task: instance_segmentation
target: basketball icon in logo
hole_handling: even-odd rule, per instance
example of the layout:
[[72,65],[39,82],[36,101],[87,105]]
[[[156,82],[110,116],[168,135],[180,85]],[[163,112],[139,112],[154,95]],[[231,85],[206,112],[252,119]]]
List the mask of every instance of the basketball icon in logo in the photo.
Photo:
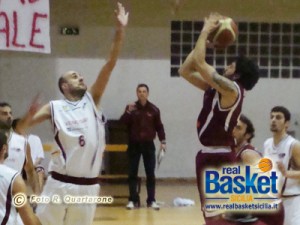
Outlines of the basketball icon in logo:
[[272,163],[272,161],[268,158],[263,158],[259,161],[258,165],[259,169],[263,172],[267,172],[271,170],[273,166]]

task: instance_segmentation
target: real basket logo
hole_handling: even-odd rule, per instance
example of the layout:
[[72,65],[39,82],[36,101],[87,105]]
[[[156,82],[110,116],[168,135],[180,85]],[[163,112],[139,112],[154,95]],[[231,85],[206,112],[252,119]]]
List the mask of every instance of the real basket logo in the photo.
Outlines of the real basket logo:
[[267,172],[272,170],[273,164],[272,166],[272,161],[268,158],[263,158],[259,161],[258,165],[259,169],[263,172]]
[[206,195],[206,199],[211,200],[220,200],[234,202],[252,202],[259,199],[270,199],[274,200],[274,196],[278,194],[277,186],[276,185],[278,177],[275,171],[271,171],[273,166],[271,160],[267,158],[262,158],[257,165],[253,166],[245,165],[237,165],[225,166],[218,170],[214,169],[206,169],[204,176],[204,186]]

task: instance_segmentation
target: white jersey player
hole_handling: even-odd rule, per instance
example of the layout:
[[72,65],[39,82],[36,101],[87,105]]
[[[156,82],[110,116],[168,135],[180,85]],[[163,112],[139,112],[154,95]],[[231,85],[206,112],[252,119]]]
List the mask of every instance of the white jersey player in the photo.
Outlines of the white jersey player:
[[[66,195],[78,197],[83,195],[92,196],[99,196],[99,187],[97,177],[99,173],[101,165],[102,155],[105,146],[104,133],[104,123],[100,120],[100,116],[93,101],[87,91],[82,98],[74,104],[66,99],[62,100],[51,101],[50,103],[52,124],[54,129],[55,140],[58,146],[58,150],[51,153],[51,161],[49,165],[49,173],[52,175],[48,179],[44,188],[42,195],[57,195],[62,201]],[[54,204],[40,204],[37,209],[37,213],[43,224],[91,224],[95,210],[95,204],[76,205]]]
[[22,136],[14,132],[10,132],[9,135],[8,140],[9,152],[8,157],[4,162],[4,164],[20,173],[22,173],[23,168],[25,164],[26,158],[26,153],[27,143],[26,139]]
[[[3,132],[0,132],[0,224],[12,225],[19,224],[18,219],[19,214],[22,221],[25,225],[39,225],[41,224],[37,217],[34,214],[30,206],[26,201],[26,188],[25,184],[20,175],[18,171],[14,170],[3,164],[4,161],[8,154],[7,137]],[[21,203],[17,209],[17,203]]]
[[[104,139],[104,123],[101,113],[97,109],[111,73],[115,65],[122,45],[124,34],[124,30],[128,21],[128,16],[122,4],[118,3],[118,9],[115,11],[117,20],[116,31],[109,57],[107,61],[101,70],[94,84],[88,90],[81,75],[77,72],[73,71],[69,71],[63,74],[59,80],[59,88],[65,98],[62,100],[52,101],[44,106],[36,112],[36,101],[33,102],[26,117],[23,118],[17,126],[17,130],[21,132],[27,127],[39,123],[48,119],[52,121],[54,136],[56,142],[59,150],[52,152],[52,159],[50,163],[49,170],[51,175],[46,182],[42,195],[52,197],[53,195],[58,196],[63,200],[65,196],[98,196],[99,192],[98,177],[101,165],[102,152],[105,146]],[[37,214],[44,225],[73,225],[92,224],[94,213],[96,208],[96,204],[40,204],[37,209]]]
[[275,106],[271,111],[271,130],[273,134],[273,137],[266,140],[264,144],[264,156],[270,158],[273,163],[273,170],[277,171],[278,180],[277,187],[280,195],[281,195],[284,207],[285,214],[284,215],[284,225],[291,225],[300,224],[300,210],[299,206],[300,196],[300,145],[299,141],[287,134],[287,131],[290,119],[290,113],[285,107],[279,106]]
[[104,123],[102,113],[98,111],[90,94],[87,91],[81,99],[75,103],[67,100],[68,99],[52,101],[50,102],[52,123],[54,130],[55,138],[60,150],[60,155],[59,160],[55,160],[50,164],[49,171],[55,171],[62,174],[66,174],[77,177],[97,177],[99,174],[99,169],[101,165],[102,155],[105,145]]
[[35,173],[33,163],[31,158],[31,154],[30,147],[27,143],[27,140],[22,136],[14,132],[12,128],[12,123],[13,119],[11,106],[5,102],[0,102],[0,129],[5,132],[8,137],[8,148],[9,152],[8,157],[4,162],[4,164],[13,169],[21,173],[25,170],[29,183],[32,189],[35,194],[40,194],[40,188],[38,182],[37,174]]

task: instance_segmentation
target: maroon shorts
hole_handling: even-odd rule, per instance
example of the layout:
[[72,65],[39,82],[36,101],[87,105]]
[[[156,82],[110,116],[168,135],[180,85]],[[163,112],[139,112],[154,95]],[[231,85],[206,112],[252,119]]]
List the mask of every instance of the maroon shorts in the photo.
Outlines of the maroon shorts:
[[224,165],[232,164],[234,161],[234,153],[230,152],[226,153],[203,153],[201,149],[197,154],[196,159],[196,168],[197,182],[200,198],[202,208],[203,207],[205,203],[205,194],[203,188],[203,173],[206,168],[216,168],[216,169],[221,167]]

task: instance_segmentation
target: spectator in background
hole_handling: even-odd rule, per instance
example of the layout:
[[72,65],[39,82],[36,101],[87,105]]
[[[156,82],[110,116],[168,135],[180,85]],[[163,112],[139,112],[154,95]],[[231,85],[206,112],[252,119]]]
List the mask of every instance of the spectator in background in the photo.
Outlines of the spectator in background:
[[160,151],[165,151],[166,147],[166,144],[164,127],[161,121],[160,110],[155,105],[148,101],[149,89],[146,84],[139,84],[136,89],[136,93],[138,99],[135,103],[127,105],[123,114],[120,119],[123,122],[127,125],[129,133],[129,141],[127,150],[129,162],[129,201],[126,207],[128,209],[132,209],[140,206],[140,199],[137,190],[137,179],[140,157],[143,156],[144,165],[147,179],[146,183],[147,189],[147,206],[157,210],[160,208],[155,199],[155,166],[156,162],[154,141],[157,132],[161,144],[160,147]]

